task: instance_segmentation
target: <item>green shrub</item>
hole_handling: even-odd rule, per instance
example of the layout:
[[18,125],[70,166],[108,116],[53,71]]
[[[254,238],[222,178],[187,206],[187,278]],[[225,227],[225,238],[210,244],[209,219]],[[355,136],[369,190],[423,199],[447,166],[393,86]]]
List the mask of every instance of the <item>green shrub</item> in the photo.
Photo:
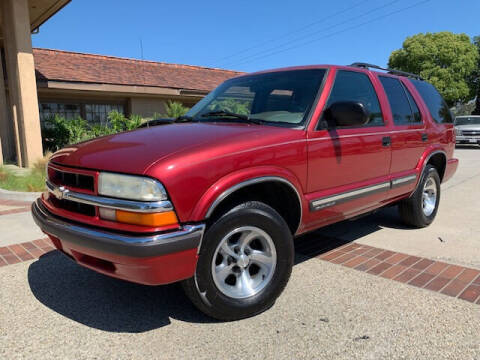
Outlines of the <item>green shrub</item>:
[[109,125],[108,125],[111,129],[113,133],[125,131],[132,130],[138,127],[142,122],[142,118],[138,115],[131,115],[129,119],[123,114],[117,111],[113,111],[108,114],[108,121]]
[[75,144],[79,142],[102,136],[135,129],[142,123],[143,119],[138,115],[132,115],[128,117],[117,111],[111,111],[108,115],[106,124],[91,124],[79,117],[72,119],[66,119],[58,115],[45,119],[42,124],[42,138],[44,149],[53,152],[70,144]]
[[186,107],[181,103],[180,102],[172,101],[169,100],[167,103],[166,110],[166,116],[170,118],[177,118],[177,117],[185,115],[190,109],[191,108]]

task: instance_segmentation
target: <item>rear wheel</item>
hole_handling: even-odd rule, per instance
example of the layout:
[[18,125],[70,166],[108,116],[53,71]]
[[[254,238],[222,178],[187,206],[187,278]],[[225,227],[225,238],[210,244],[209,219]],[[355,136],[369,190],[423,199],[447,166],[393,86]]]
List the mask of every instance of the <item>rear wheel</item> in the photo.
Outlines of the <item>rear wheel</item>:
[[256,315],[271,307],[286,285],[292,269],[294,253],[292,237],[287,224],[274,209],[260,202],[247,202],[232,209],[219,218],[206,232],[200,251],[196,272],[193,278],[185,280],[182,285],[186,294],[201,311],[212,317],[222,320],[235,320]]
[[425,169],[419,184],[416,190],[411,197],[400,202],[399,207],[399,211],[402,219],[407,225],[420,228],[428,226],[434,219],[438,210],[440,199],[440,178],[436,169],[436,168],[431,165],[427,165]]

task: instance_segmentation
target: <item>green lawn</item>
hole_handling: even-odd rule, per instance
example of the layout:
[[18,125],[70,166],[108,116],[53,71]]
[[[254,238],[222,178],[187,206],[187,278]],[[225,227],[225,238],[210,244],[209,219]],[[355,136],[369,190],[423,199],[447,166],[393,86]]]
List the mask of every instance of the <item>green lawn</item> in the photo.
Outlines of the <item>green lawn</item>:
[[45,190],[45,174],[44,167],[36,167],[32,169],[27,173],[23,175],[16,175],[10,170],[0,166],[0,188],[8,190],[16,191],[37,192]]

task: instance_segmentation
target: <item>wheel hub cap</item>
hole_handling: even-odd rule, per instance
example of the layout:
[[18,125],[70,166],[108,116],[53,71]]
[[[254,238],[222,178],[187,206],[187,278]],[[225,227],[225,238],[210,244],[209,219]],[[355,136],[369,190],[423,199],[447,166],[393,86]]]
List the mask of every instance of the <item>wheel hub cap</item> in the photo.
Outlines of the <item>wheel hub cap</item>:
[[244,226],[235,229],[222,238],[213,256],[211,269],[214,282],[217,288],[226,296],[237,299],[250,297],[258,293],[268,285],[271,280],[275,270],[277,258],[276,250],[272,239],[266,232],[259,228],[251,226]]
[[250,260],[249,260],[248,256],[244,255],[241,255],[238,259],[238,261],[237,262],[240,267],[246,268],[249,264]]

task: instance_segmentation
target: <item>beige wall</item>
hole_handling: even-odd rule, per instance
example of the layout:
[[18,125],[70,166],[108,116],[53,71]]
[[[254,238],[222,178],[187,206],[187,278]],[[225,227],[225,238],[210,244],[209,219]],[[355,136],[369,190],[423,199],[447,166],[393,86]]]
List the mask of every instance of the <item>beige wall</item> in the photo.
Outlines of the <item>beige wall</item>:
[[7,98],[4,81],[3,67],[1,53],[1,48],[0,51],[0,165],[3,164],[3,161],[15,161],[15,140],[12,123],[10,119],[8,108]]
[[28,167],[32,165],[43,156],[39,118],[34,64],[30,32],[30,24],[28,4],[27,0],[2,0],[0,3],[2,19],[2,30],[4,38],[6,65],[10,103],[10,111],[9,116],[13,129],[16,155],[18,165]]
[[144,118],[151,119],[155,112],[164,116],[166,112],[166,103],[168,101],[163,99],[149,98],[133,97],[129,99],[129,112],[132,114],[140,115]]

